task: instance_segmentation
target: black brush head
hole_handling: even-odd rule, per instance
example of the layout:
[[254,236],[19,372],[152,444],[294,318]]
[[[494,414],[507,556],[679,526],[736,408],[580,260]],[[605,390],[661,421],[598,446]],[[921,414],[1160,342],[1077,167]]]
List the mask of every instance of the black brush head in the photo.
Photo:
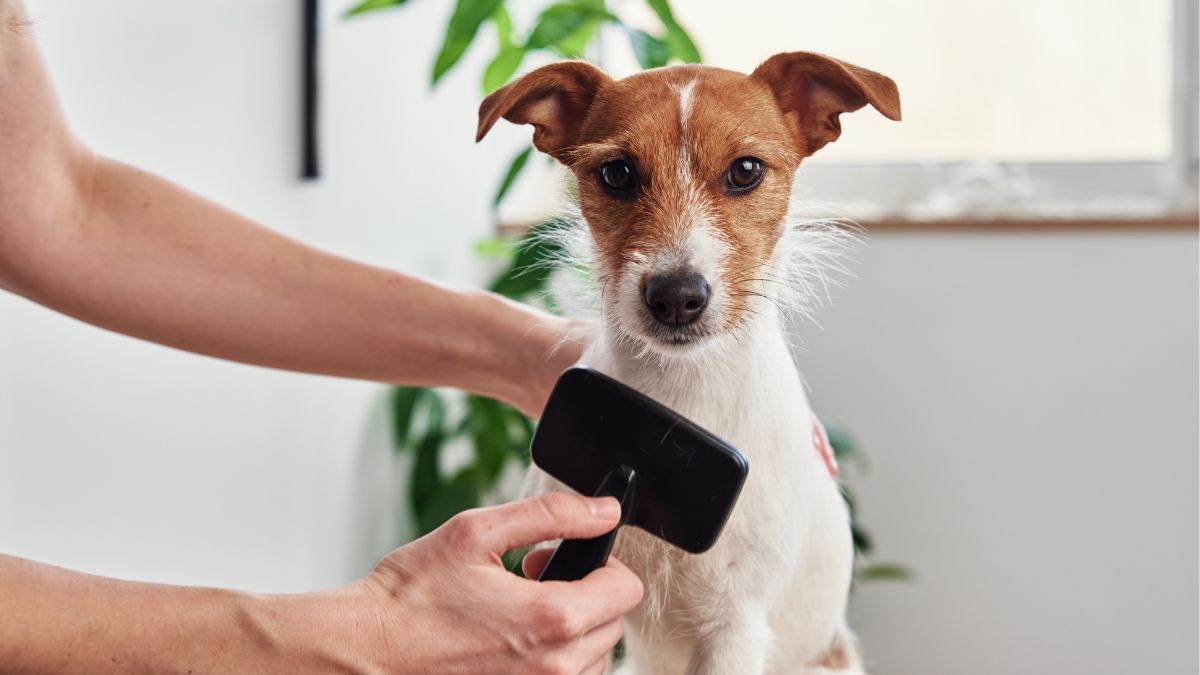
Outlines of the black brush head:
[[552,476],[582,494],[594,494],[608,474],[625,466],[636,472],[636,495],[625,521],[692,553],[704,552],[714,544],[735,503],[748,472],[748,462],[738,450],[677,413],[624,384],[584,366],[566,370],[554,388],[532,441],[532,462]]

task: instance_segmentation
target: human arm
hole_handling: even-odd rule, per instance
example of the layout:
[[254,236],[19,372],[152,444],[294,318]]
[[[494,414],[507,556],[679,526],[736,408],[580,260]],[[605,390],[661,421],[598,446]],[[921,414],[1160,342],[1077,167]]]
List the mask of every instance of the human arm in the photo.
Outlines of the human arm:
[[122,333],[203,354],[271,367],[405,384],[454,386],[504,400],[537,416],[558,373],[577,358],[582,349],[569,322],[490,294],[453,289],[408,275],[355,262],[308,247],[147,172],[95,154],[71,134],[31,30],[20,21],[24,11],[20,0],[0,1],[0,286],[76,318]]
[[313,674],[326,673],[560,673],[600,675],[605,657],[621,635],[621,616],[640,601],[643,587],[637,577],[614,560],[578,583],[536,582],[511,575],[500,562],[502,552],[552,538],[598,536],[616,525],[620,512],[615,500],[551,494],[502,506],[464,512],[431,534],[391,553],[367,578],[340,589],[312,594],[264,595],[214,589],[147,584],[96,577],[0,555],[0,593],[6,611],[0,613],[0,660],[6,673],[170,674],[228,672]]

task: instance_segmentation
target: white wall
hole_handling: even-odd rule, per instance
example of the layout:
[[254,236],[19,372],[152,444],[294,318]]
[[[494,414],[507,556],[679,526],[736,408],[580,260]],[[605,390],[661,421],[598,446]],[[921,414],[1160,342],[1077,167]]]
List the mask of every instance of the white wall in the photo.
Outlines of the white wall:
[[[819,411],[851,428],[871,457],[871,473],[853,478],[881,557],[906,562],[919,572],[914,584],[865,586],[856,594],[855,617],[880,675],[925,673],[1196,673],[1197,463],[1197,240],[1194,234],[1129,233],[1112,234],[879,234],[859,255],[858,276],[822,316],[823,331],[807,329],[803,362]],[[397,535],[398,472],[388,457],[380,387],[221,363],[105,333],[0,294],[0,551],[122,577],[274,591],[326,587],[362,574]],[[132,0],[28,0],[70,116],[81,134],[102,151],[148,167],[295,236],[363,259],[469,284],[480,278],[469,247],[489,231],[487,206],[499,167],[528,133],[502,126],[482,147],[471,145],[482,51],[432,95],[424,79],[449,2],[415,2],[401,11],[345,24],[333,16],[346,3],[327,3],[323,125],[326,177],[314,185],[297,183],[298,11],[286,0],[149,3]]]
[[879,234],[858,254],[857,277],[820,318],[825,330],[807,329],[802,363],[818,411],[853,431],[871,461],[866,477],[850,468],[864,522],[876,536],[879,559],[902,561],[917,571],[914,583],[862,586],[855,597],[854,616],[878,675],[938,673],[1005,674],[1197,673],[1197,638],[1198,308],[1197,234],[1129,232],[1115,233]]

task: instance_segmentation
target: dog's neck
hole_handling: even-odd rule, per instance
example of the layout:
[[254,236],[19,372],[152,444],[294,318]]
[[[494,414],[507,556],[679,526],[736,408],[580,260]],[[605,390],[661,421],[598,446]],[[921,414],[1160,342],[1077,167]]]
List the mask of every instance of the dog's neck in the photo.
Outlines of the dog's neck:
[[715,431],[727,431],[743,424],[749,409],[765,413],[764,407],[775,405],[807,405],[791,355],[780,315],[772,306],[764,309],[745,328],[734,332],[697,354],[684,357],[666,357],[650,351],[619,333],[619,328],[607,324],[588,357],[596,367]]

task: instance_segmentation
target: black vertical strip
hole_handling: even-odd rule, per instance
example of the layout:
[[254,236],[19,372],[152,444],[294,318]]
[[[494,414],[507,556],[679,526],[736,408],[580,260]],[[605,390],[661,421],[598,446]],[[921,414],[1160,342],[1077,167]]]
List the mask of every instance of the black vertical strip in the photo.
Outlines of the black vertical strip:
[[318,0],[304,0],[303,29],[303,73],[302,98],[302,178],[313,179],[319,177],[317,125],[318,63],[318,38],[319,4]]

